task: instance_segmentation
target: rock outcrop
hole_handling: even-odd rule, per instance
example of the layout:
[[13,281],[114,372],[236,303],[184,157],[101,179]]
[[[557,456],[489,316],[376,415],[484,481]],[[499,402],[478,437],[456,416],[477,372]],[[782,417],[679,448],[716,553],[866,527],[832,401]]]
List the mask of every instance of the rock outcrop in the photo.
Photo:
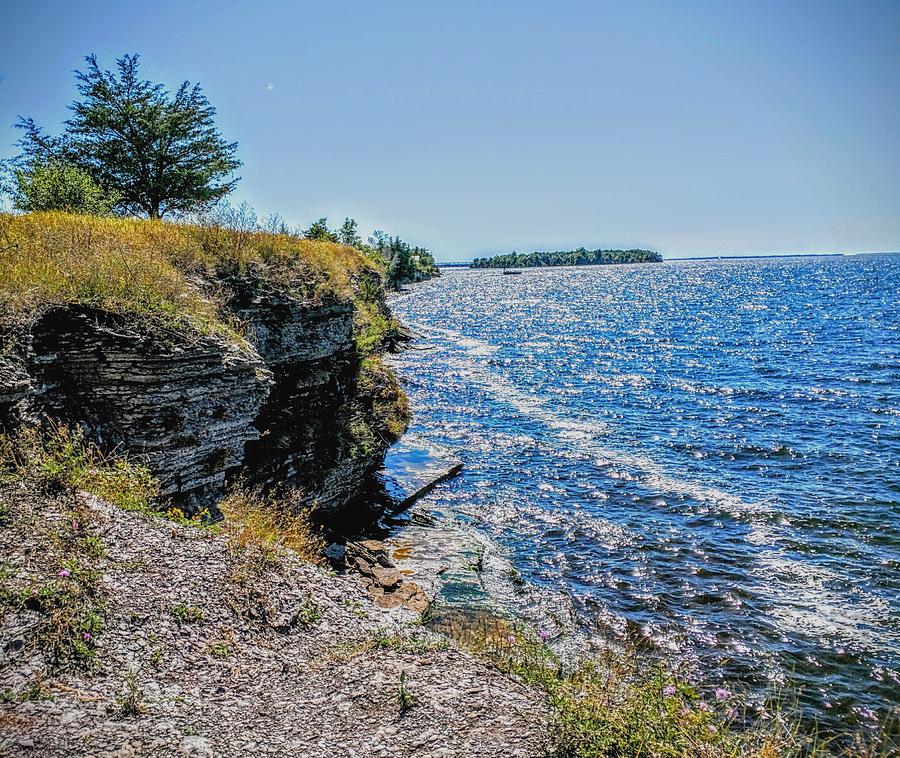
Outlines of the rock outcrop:
[[327,515],[339,511],[359,495],[369,474],[378,466],[391,439],[375,435],[366,447],[354,444],[352,425],[365,422],[366,409],[372,410],[359,381],[360,361],[353,338],[354,303],[332,297],[306,300],[254,271],[205,283],[222,297],[224,312],[238,320],[248,339],[228,334],[204,334],[195,329],[166,327],[157,319],[112,313],[85,306],[59,306],[45,310],[27,325],[0,334],[0,426],[10,432],[25,419],[46,418],[83,427],[102,449],[124,452],[146,464],[161,483],[162,494],[190,514],[205,508],[213,512],[230,479],[239,476],[250,485],[299,487],[306,503],[315,504]]
[[226,472],[243,463],[245,442],[259,435],[253,424],[273,380],[257,352],[223,337],[187,333],[82,306],[52,308],[41,315],[27,331],[20,333],[14,370],[0,378],[0,384],[7,385],[6,375],[17,379],[12,393],[17,416],[39,415],[82,427],[104,450],[124,450],[146,464],[159,479],[163,496],[175,498],[189,513],[211,504],[224,488]]
[[225,307],[250,329],[252,341],[274,377],[273,387],[254,422],[258,434],[246,446],[244,478],[253,483],[268,486],[288,483],[306,493],[306,501],[324,513],[337,511],[362,489],[367,474],[380,463],[385,448],[374,449],[371,455],[354,454],[349,429],[357,387],[358,362],[353,337],[353,304],[333,299],[314,304],[300,302],[283,292],[262,286],[253,276],[230,279],[225,286],[230,294]]

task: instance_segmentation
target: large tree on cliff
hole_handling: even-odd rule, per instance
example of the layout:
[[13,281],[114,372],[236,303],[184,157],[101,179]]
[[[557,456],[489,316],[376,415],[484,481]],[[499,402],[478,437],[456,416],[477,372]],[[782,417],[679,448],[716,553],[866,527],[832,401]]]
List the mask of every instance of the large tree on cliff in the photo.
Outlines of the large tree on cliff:
[[19,159],[21,164],[34,165],[60,160],[86,171],[100,186],[118,196],[117,211],[157,218],[190,211],[228,195],[238,180],[233,174],[242,163],[234,157],[238,144],[225,142],[214,122],[215,111],[198,85],[186,81],[172,94],[161,85],[139,78],[139,55],[127,55],[117,60],[117,73],[101,70],[95,55],[86,57],[86,71],[76,71],[77,87],[82,99],[71,104],[72,117],[66,121],[63,135],[59,137],[46,136],[32,119],[20,118],[18,125],[27,132],[20,142],[23,152]]

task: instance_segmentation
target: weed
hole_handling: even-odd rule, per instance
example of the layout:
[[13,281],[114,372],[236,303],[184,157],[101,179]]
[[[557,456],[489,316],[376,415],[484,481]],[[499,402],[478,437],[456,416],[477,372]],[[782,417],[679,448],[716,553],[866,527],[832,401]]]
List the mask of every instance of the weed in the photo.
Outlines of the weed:
[[226,519],[223,528],[235,555],[242,556],[244,564],[234,568],[235,578],[245,580],[257,575],[275,562],[281,550],[288,549],[294,552],[302,559],[318,564],[322,564],[325,543],[318,528],[313,525],[309,509],[302,506],[299,493],[290,493],[284,497],[267,496],[257,491],[237,486],[219,506]]
[[82,541],[84,550],[87,555],[95,559],[102,559],[106,557],[106,551],[105,546],[101,538],[96,536],[86,536]]
[[181,603],[174,606],[170,609],[171,615],[175,618],[179,626],[189,623],[200,623],[204,618],[203,610],[198,607]]
[[434,635],[409,637],[387,633],[380,629],[375,632],[372,638],[372,646],[377,649],[388,649],[407,654],[420,655],[425,653],[446,650],[450,648],[450,641],[445,637]]
[[344,598],[341,603],[349,609],[354,616],[361,619],[365,619],[369,618],[369,614],[364,609],[360,602],[351,598]]
[[297,618],[297,622],[306,627],[310,626],[322,617],[321,610],[309,597],[303,604],[298,612]]
[[163,645],[159,645],[154,647],[150,655],[150,660],[154,667],[158,667],[161,662],[164,655],[166,651],[166,647]]
[[209,646],[209,652],[215,657],[221,659],[228,658],[232,653],[232,646],[226,642],[218,642]]
[[407,676],[405,671],[401,671],[397,691],[397,703],[400,714],[403,715],[416,704],[417,700],[416,696],[410,691],[407,685]]
[[117,714],[121,717],[136,717],[143,713],[145,709],[143,703],[143,693],[138,685],[136,672],[131,671],[124,674],[124,689],[121,696],[117,701]]

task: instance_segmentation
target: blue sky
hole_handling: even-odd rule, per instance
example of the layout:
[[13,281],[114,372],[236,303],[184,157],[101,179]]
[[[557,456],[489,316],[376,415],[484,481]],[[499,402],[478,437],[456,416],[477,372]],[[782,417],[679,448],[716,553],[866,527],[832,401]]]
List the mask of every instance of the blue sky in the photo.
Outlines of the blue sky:
[[91,51],[108,67],[124,52],[140,52],[145,76],[175,86],[183,79],[202,82],[226,137],[238,141],[243,177],[234,198],[302,225],[325,214],[333,224],[354,215],[366,231],[381,228],[432,248],[440,260],[466,259],[491,252],[602,246],[650,247],[670,256],[900,249],[900,0],[884,2],[445,2],[220,2],[10,3],[4,8],[0,69],[0,155],[10,155],[17,133],[9,127],[21,113],[56,131],[75,93],[72,72]]

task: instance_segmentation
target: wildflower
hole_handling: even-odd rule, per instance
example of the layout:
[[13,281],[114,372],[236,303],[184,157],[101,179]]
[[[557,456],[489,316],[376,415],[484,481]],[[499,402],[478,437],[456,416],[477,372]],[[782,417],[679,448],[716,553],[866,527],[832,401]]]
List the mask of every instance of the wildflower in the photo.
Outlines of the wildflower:
[[710,711],[710,706],[704,701],[700,700],[697,704],[697,708],[701,711],[706,712]]
[[663,689],[663,695],[666,697],[673,697],[677,691],[676,687],[672,684],[667,684]]
[[72,574],[71,573],[68,569],[63,569],[58,572],[58,576],[64,578],[68,577]]
[[539,637],[543,640],[545,641],[549,638],[550,634],[547,630],[541,630],[539,633]]
[[511,634],[509,634],[507,638],[509,643],[515,643],[516,639],[515,635]]
[[716,700],[722,700],[726,699],[730,696],[730,692],[726,689],[721,687],[717,687],[714,692]]
[[78,531],[79,527],[79,523],[77,520],[73,520],[72,523],[72,531]]
[[726,712],[727,718],[733,721],[738,715],[738,710],[734,707],[729,707]]
[[85,631],[82,636],[84,641],[88,641],[92,639],[92,635],[89,632]]

